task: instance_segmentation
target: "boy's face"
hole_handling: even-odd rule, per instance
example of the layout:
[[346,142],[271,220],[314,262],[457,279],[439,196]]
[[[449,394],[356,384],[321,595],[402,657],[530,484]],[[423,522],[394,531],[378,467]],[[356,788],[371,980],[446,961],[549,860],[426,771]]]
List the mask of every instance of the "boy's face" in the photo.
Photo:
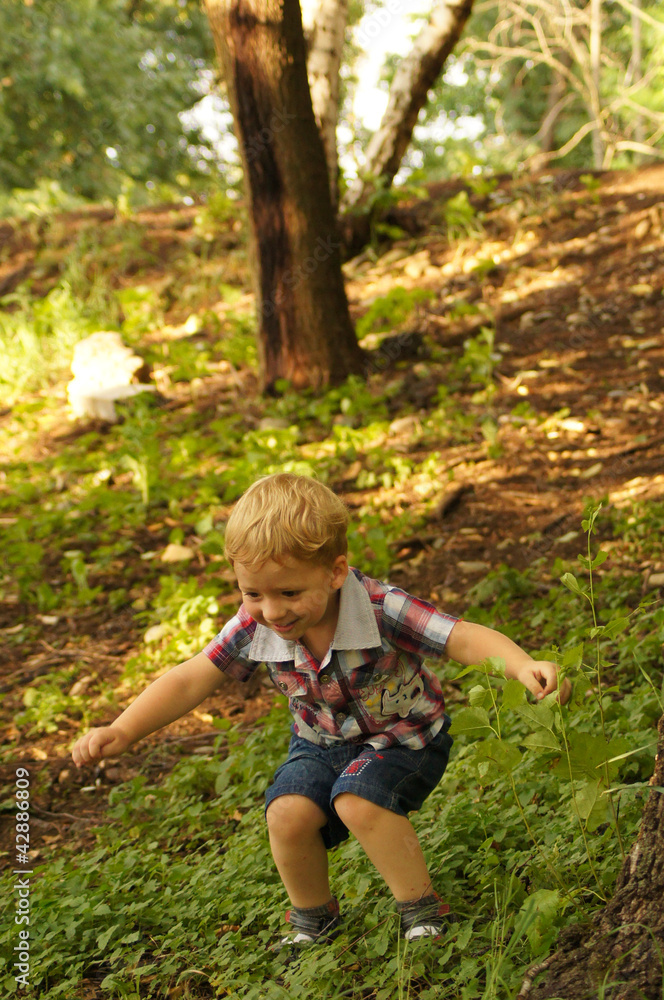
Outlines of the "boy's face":
[[346,556],[339,556],[330,568],[288,557],[282,564],[269,560],[261,564],[244,564],[236,562],[234,567],[246,610],[258,622],[288,640],[297,640],[313,629],[336,626],[338,611],[337,595],[348,573]]

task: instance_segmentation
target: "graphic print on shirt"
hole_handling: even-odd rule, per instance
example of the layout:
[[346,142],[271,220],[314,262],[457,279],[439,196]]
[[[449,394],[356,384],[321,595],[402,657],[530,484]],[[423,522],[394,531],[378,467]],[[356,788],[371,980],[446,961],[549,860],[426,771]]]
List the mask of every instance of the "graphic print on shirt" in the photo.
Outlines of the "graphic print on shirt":
[[396,714],[405,719],[409,714],[412,708],[424,691],[424,683],[418,675],[412,677],[410,681],[401,683],[397,692],[393,695],[386,690],[382,691],[381,704],[381,714],[386,717]]
[[374,717],[388,718],[397,715],[402,719],[407,717],[425,690],[424,680],[394,652],[378,661],[374,674],[369,684],[361,688],[361,696],[363,704]]

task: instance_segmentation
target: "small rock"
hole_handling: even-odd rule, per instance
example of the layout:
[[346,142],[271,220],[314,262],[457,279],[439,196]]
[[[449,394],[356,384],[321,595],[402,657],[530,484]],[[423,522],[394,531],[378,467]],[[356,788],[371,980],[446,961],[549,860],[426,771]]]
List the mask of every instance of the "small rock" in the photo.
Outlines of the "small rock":
[[73,696],[80,695],[84,693],[92,682],[93,681],[93,677],[89,675],[84,675],[75,682],[69,690],[68,695]]
[[394,420],[390,423],[389,428],[390,432],[396,434],[412,432],[419,427],[419,418],[411,414]]
[[258,424],[258,430],[263,431],[269,431],[274,430],[287,429],[291,424],[289,421],[283,418],[275,417],[264,417]]
[[345,469],[341,477],[343,482],[354,482],[360,474],[363,468],[361,460],[356,460]]
[[485,572],[490,569],[490,564],[483,561],[460,561],[455,564],[461,572],[470,574],[474,573]]
[[71,775],[71,770],[66,768],[59,772],[57,779],[58,784],[64,784],[70,779]]
[[167,625],[162,622],[147,629],[144,635],[144,642],[149,644],[160,640],[169,633],[169,629]]
[[582,479],[587,479],[592,478],[600,473],[603,467],[603,462],[597,462],[590,467],[584,470],[579,474]]
[[634,235],[636,239],[641,239],[645,237],[648,233],[650,229],[650,224],[651,224],[649,219],[642,219],[635,227],[634,231]]
[[559,426],[567,431],[576,432],[586,431],[586,426],[582,421],[575,418],[566,418],[561,420]]
[[650,575],[647,581],[647,586],[654,588],[664,587],[664,573],[656,573]]
[[170,543],[162,553],[161,558],[161,562],[171,563],[191,560],[195,554],[192,548],[175,543]]
[[423,261],[410,261],[404,266],[403,271],[406,276],[416,279],[421,277],[427,266]]

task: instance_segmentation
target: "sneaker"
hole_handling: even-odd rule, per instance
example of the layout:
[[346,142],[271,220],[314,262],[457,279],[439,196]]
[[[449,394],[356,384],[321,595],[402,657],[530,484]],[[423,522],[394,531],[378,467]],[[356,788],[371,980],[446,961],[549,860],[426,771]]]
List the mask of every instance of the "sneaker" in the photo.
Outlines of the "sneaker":
[[414,900],[396,904],[400,913],[401,931],[405,940],[412,941],[424,938],[437,938],[441,936],[445,925],[444,917],[449,913],[451,907],[441,901],[437,894],[434,893]]
[[286,912],[286,920],[291,926],[294,932],[281,939],[278,945],[283,946],[295,945],[300,946],[307,945],[316,941],[326,942],[332,940],[338,932],[340,921],[339,904],[337,898],[332,898],[328,903],[318,907],[306,908],[292,908]]

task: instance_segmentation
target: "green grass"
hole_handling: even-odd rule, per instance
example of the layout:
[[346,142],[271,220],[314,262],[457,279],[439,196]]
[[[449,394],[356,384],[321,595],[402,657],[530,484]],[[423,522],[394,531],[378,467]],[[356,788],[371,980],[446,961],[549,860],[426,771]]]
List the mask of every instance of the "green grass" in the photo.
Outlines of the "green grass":
[[[526,968],[550,954],[564,925],[589,916],[610,896],[624,853],[634,839],[653,767],[655,723],[664,710],[660,665],[664,611],[659,601],[642,602],[642,563],[659,559],[664,503],[654,501],[598,511],[597,497],[577,528],[586,563],[557,558],[555,547],[531,538],[532,559],[524,571],[501,565],[469,591],[465,617],[500,629],[537,655],[557,658],[576,686],[570,707],[530,706],[515,683],[433,665],[447,683],[457,739],[448,773],[415,820],[436,885],[454,909],[449,931],[441,945],[405,946],[389,894],[354,841],[331,855],[333,884],[346,914],[342,933],[330,948],[308,951],[294,964],[269,949],[279,932],[286,899],[269,854],[262,805],[262,791],[286,750],[289,721],[283,700],[250,730],[236,730],[221,722],[214,752],[185,756],[157,783],[142,775],[113,789],[108,817],[92,832],[90,846],[39,844],[43,857],[31,880],[31,972],[29,989],[18,990],[9,957],[16,941],[11,873],[0,879],[8,905],[1,928],[0,984],[4,995],[47,999],[83,997],[81,982],[95,976],[108,999],[157,997],[331,1000],[434,1000],[508,1000],[517,994]],[[495,380],[492,331],[466,341],[458,362],[440,348],[420,370],[399,362],[389,376],[354,379],[319,396],[284,389],[281,397],[198,405],[192,383],[223,362],[245,371],[256,363],[248,317],[227,313],[223,323],[205,317],[190,336],[163,342],[157,336],[167,303],[141,281],[120,296],[125,335],[156,365],[166,364],[185,391],[181,408],[166,411],[149,396],[125,404],[119,425],[52,441],[50,432],[63,418],[62,375],[73,344],[98,319],[80,266],[75,292],[63,282],[41,301],[25,293],[0,332],[8,359],[2,375],[14,406],[0,438],[4,459],[0,484],[0,594],[24,626],[3,636],[10,654],[34,653],[43,614],[71,622],[72,638],[94,639],[95,622],[115,612],[130,616],[138,638],[117,677],[93,677],[84,693],[69,693],[88,667],[75,659],[31,680],[18,701],[14,691],[2,696],[23,742],[56,732],[65,718],[84,728],[110,716],[158,670],[199,650],[233,610],[232,585],[222,560],[224,523],[230,505],[258,475],[285,469],[314,474],[344,492],[354,505],[350,542],[352,563],[380,578],[390,574],[402,540],[419,533],[450,479],[445,449],[470,445],[492,459],[501,444],[481,422]],[[389,432],[392,418],[410,414],[403,386],[435,376],[441,387],[419,428],[416,419],[406,447]],[[375,332],[404,322],[421,301],[409,292],[378,300],[364,325]],[[170,541],[190,546],[201,559],[165,566],[159,556]],[[508,418],[536,434],[543,421],[522,401]],[[103,257],[101,239],[79,256],[86,265]],[[1,756],[10,761],[19,741],[6,737]],[[0,804],[4,819],[14,815],[8,791]],[[158,625],[147,643],[139,636]]]
[[[506,998],[514,996],[525,968],[547,955],[565,923],[587,918],[610,894],[625,849],[635,836],[654,756],[654,724],[662,710],[662,690],[654,672],[657,651],[638,637],[664,635],[664,611],[652,607],[632,619],[609,610],[605,633],[595,636],[587,599],[577,593],[579,620],[571,619],[563,584],[547,597],[529,601],[535,616],[545,604],[558,626],[558,657],[576,685],[571,705],[561,710],[553,701],[532,709],[519,685],[463,672],[458,706],[452,708],[457,742],[448,774],[415,820],[436,884],[455,912],[443,944],[407,947],[398,937],[398,921],[386,890],[355,842],[346,844],[332,854],[332,879],[346,915],[343,932],[331,948],[307,951],[295,965],[268,948],[279,932],[284,895],[270,858],[262,812],[262,790],[285,753],[289,717],[281,698],[270,716],[247,733],[221,726],[215,752],[183,759],[156,785],[140,777],[112,791],[108,822],[95,831],[95,846],[84,855],[64,847],[36,870],[32,882],[34,960],[28,997],[74,997],[82,977],[101,968],[108,997],[163,996],[180,984],[183,996],[396,998],[438,996],[442,978],[448,997]],[[179,610],[179,626],[191,633],[215,611],[208,597],[165,577],[154,605],[163,620]],[[597,610],[630,598],[630,581],[608,570],[594,594]],[[508,601],[524,591],[523,581],[484,613],[504,617]],[[639,649],[639,662],[650,681],[618,652],[623,640]],[[0,977],[6,995],[17,993],[6,966]],[[7,923],[2,941],[10,946],[15,929]],[[4,876],[7,898],[11,897],[11,876]]]

